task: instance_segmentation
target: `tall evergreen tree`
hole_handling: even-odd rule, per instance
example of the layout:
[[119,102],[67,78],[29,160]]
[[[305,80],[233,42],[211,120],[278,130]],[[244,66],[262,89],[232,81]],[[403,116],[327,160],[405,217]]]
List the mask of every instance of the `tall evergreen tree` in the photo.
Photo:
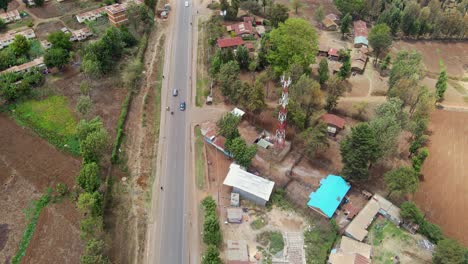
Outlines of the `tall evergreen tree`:
[[342,172],[343,176],[352,180],[364,180],[368,178],[369,174],[369,169],[371,165],[377,158],[379,145],[378,145],[373,131],[367,123],[361,123],[352,128],[351,133],[341,144],[340,149],[344,166]]

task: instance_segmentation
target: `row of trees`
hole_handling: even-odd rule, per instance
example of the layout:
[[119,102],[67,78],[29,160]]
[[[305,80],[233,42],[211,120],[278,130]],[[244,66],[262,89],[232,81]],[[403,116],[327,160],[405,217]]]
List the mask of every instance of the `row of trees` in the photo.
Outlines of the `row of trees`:
[[203,239],[204,243],[208,246],[204,254],[203,253],[201,264],[223,264],[219,255],[219,248],[221,244],[222,240],[218,217],[216,213],[216,208],[217,206],[215,200],[210,196],[209,196],[202,200],[202,205],[204,209]]
[[381,0],[334,0],[335,4],[340,11],[344,14],[348,13],[356,17],[377,21],[377,23],[384,23],[388,25],[393,35],[401,35],[414,37],[435,38],[466,38],[468,33],[468,18],[466,2],[460,1],[453,6],[452,1],[442,1],[438,0],[422,1],[415,1],[393,0],[389,1]]
[[83,159],[83,163],[80,172],[76,179],[77,185],[81,188],[81,192],[78,197],[77,202],[77,207],[83,214],[85,218],[80,222],[81,238],[87,241],[86,247],[81,257],[81,264],[106,264],[110,263],[109,259],[104,255],[105,247],[103,225],[104,196],[100,190],[101,184],[101,170],[99,163],[105,152],[108,146],[108,135],[100,118],[97,117],[90,120],[81,120],[77,127],[77,135],[80,142],[80,149]]

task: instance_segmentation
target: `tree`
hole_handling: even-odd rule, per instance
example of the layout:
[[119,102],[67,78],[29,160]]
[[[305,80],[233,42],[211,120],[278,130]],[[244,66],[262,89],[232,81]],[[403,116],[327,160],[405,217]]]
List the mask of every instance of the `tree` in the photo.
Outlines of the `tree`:
[[391,46],[392,42],[392,37],[390,32],[390,28],[385,24],[378,24],[371,29],[368,39],[371,46],[373,48],[376,55],[376,62],[380,57],[383,52],[384,52]]
[[48,67],[52,68],[54,67],[61,68],[69,62],[69,53],[68,51],[61,48],[51,48],[46,51],[44,58],[44,62],[47,66]]
[[288,124],[292,125],[298,129],[300,131],[304,129],[304,125],[306,122],[306,116],[305,111],[301,108],[300,104],[296,102],[293,98],[290,98],[288,104],[288,111],[287,118]]
[[391,31],[392,35],[396,35],[397,32],[400,27],[401,16],[401,12],[399,8],[398,8],[394,5],[393,5],[389,8],[388,8],[382,12],[377,21],[378,25],[379,24],[383,23],[388,25]]
[[79,197],[78,196],[77,206],[85,215],[89,214],[94,217],[101,216],[102,216],[103,212],[103,198],[102,194],[96,191],[92,193],[87,192],[81,193]]
[[45,0],[34,0],[34,3],[38,6],[42,6],[44,4]]
[[86,96],[83,95],[79,96],[76,108],[79,113],[84,116],[87,115],[92,107],[92,102],[89,96]]
[[433,264],[461,264],[466,263],[465,254],[466,251],[464,247],[460,245],[457,241],[449,239],[441,239],[437,244],[433,257]]
[[26,55],[30,49],[30,43],[26,38],[25,36],[18,34],[20,35],[15,35],[14,41],[13,42],[10,46],[10,47],[16,56],[19,56]]
[[0,30],[4,29],[6,26],[6,24],[4,20],[2,19],[0,19]]
[[221,117],[217,122],[217,126],[219,130],[218,133],[223,136],[228,140],[231,140],[240,136],[237,127],[240,122],[240,117],[234,115],[230,113],[227,113]]
[[341,34],[342,32],[342,36],[344,39],[345,34],[350,32],[350,28],[352,20],[352,18],[350,14],[348,13],[346,13],[344,17],[341,19],[340,30]]
[[218,219],[216,215],[217,214],[209,214],[205,216],[205,218],[203,228],[204,228],[203,235],[203,241],[208,245],[218,246],[221,242],[221,235],[219,223]]
[[256,145],[247,146],[245,140],[240,137],[235,138],[230,140],[227,140],[225,146],[225,150],[229,152],[233,157],[234,161],[241,166],[248,168],[250,165],[253,158],[255,157],[257,149],[256,150]]
[[340,52],[340,56],[343,63],[342,64],[337,75],[339,77],[343,80],[349,77],[351,73],[351,59],[350,52],[348,51],[344,51],[344,50]]
[[216,202],[213,198],[212,196],[208,196],[202,200],[202,204],[204,208],[205,212],[205,214],[209,214],[210,213],[215,212],[216,208]]
[[84,140],[80,141],[80,150],[82,155],[85,162],[98,162],[105,151],[108,145],[108,136],[107,131],[103,130],[99,130],[94,132],[89,133],[87,137]]
[[217,76],[217,81],[219,84],[222,94],[232,101],[237,102],[238,90],[241,84],[239,78],[240,69],[238,63],[235,61],[230,61],[222,65],[219,72]]
[[425,160],[429,155],[429,152],[427,148],[422,148],[418,153],[416,156],[413,156],[412,161],[412,165],[414,170],[418,173],[420,173],[422,168],[422,166]]
[[241,69],[248,69],[250,57],[249,59],[249,53],[246,47],[245,46],[241,46],[237,48],[236,57],[238,63]]
[[84,119],[80,120],[76,128],[76,133],[79,140],[85,140],[88,135],[93,132],[104,130],[104,126],[102,121],[100,117],[96,117],[88,121]]
[[80,235],[81,239],[86,240],[100,236],[103,232],[103,220],[101,216],[96,217],[88,216],[80,222]]
[[395,194],[398,196],[402,196],[413,193],[417,190],[419,181],[418,179],[418,175],[415,170],[409,167],[401,167],[385,173],[384,177],[387,187],[389,191],[389,196]]
[[83,254],[82,255],[80,260],[80,264],[110,264],[110,263],[109,259],[105,256],[104,257],[105,246],[106,248],[105,243],[103,240],[93,238],[89,240],[88,240]]
[[332,111],[336,108],[338,100],[343,94],[345,90],[345,87],[342,80],[336,76],[332,75],[330,79],[329,78],[326,84],[327,90],[327,94],[325,108],[328,112]]
[[420,233],[427,237],[431,242],[436,243],[444,238],[441,228],[437,225],[424,220],[420,225],[419,230],[418,228],[419,233]]
[[342,172],[343,175],[349,179],[356,180],[363,180],[368,178],[369,174],[369,169],[373,161],[376,161],[378,152],[378,145],[373,131],[367,123],[360,123],[351,129],[351,134],[346,137],[341,143],[340,148],[342,159],[344,166]]
[[424,220],[424,215],[416,205],[414,202],[410,201],[406,201],[401,204],[400,209],[400,214],[401,216],[405,221],[409,221],[416,224],[421,224]]
[[325,148],[329,146],[328,139],[328,133],[327,126],[324,122],[320,122],[313,127],[310,127],[306,130],[299,134],[299,137],[301,145],[304,149],[304,153],[309,159],[314,159],[317,151]]
[[77,183],[81,188],[87,192],[92,193],[96,191],[100,186],[101,182],[101,176],[100,169],[97,163],[93,162],[89,163],[85,163],[82,167],[77,178]]
[[359,14],[362,10],[364,8],[365,4],[363,0],[334,0],[334,2],[339,11],[343,14],[347,14],[347,13],[355,15]]
[[248,0],[240,3],[240,8],[249,12],[250,13],[258,15],[262,14],[261,13],[261,7],[257,1],[252,0]]
[[413,1],[409,1],[402,13],[401,24],[401,29],[405,35],[416,35],[419,33],[420,25],[418,19],[420,11],[420,6],[417,2]]
[[327,58],[324,58],[320,61],[318,70],[319,78],[319,82],[322,86],[327,81],[329,77],[329,73],[328,62]]
[[262,83],[258,81],[256,81],[254,87],[249,90],[247,101],[244,104],[248,111],[253,112],[251,113],[258,114],[266,106],[265,101],[265,97],[264,88]]
[[294,63],[289,66],[289,67],[286,75],[290,77],[291,79],[291,83],[294,84],[295,84],[304,73],[304,69],[302,65],[298,63]]
[[274,29],[270,32],[270,40],[271,48],[267,56],[268,61],[271,63],[274,71],[277,75],[281,75],[285,71],[294,63],[302,65],[303,69],[306,71],[310,64],[314,63],[318,49],[317,44],[317,35],[314,28],[310,24],[308,21],[298,18],[291,18],[280,24],[278,28]]
[[308,127],[310,122],[310,118],[314,111],[320,109],[322,105],[323,95],[322,91],[320,89],[320,85],[315,81],[304,74],[299,79],[289,90],[290,95],[296,102],[300,104],[301,108],[305,111],[305,119],[304,128]]
[[402,101],[397,98],[391,98],[386,102],[379,106],[376,110],[376,117],[372,119],[369,123],[370,127],[374,132],[377,142],[379,146],[379,150],[378,157],[385,157],[395,153],[398,143],[398,138],[402,130],[403,126],[407,118],[406,113],[403,112],[403,105]]
[[302,0],[292,0],[291,3],[291,8],[295,10],[295,14],[297,15],[298,14],[298,10],[302,8],[305,5],[300,1]]
[[270,8],[267,18],[270,20],[272,27],[276,28],[280,25],[279,24],[284,22],[288,19],[289,15],[288,13],[289,9],[285,5],[276,3]]
[[322,21],[325,17],[325,13],[324,10],[323,5],[320,4],[316,9],[314,13],[315,19],[318,23],[322,23]]
[[388,97],[398,97],[404,102],[405,106],[413,105],[419,93],[419,89],[415,89],[415,87],[420,87],[418,82],[422,79],[424,75],[422,63],[422,58],[419,53],[415,52],[400,51],[392,64],[393,65],[390,74],[388,84],[389,88]]
[[209,245],[206,250],[202,258],[202,264],[222,264],[222,262],[219,255],[219,251],[217,247],[213,245]]
[[4,12],[7,12],[8,7],[8,3],[12,0],[0,0],[0,8],[4,10]]
[[52,48],[58,48],[63,49],[69,51],[72,49],[72,43],[70,40],[71,35],[69,33],[65,33],[62,31],[57,31],[50,33],[47,38],[48,41],[52,44]]
[[448,78],[447,76],[446,69],[443,67],[441,71],[438,79],[436,85],[436,98],[437,102],[439,102],[443,101],[445,92],[447,88],[447,82]]

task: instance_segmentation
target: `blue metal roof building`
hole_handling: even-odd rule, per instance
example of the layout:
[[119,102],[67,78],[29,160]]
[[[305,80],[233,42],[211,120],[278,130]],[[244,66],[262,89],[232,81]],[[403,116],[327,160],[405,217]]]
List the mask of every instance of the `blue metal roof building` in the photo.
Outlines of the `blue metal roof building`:
[[329,175],[320,181],[320,187],[314,192],[309,195],[310,200],[307,204],[310,208],[315,210],[326,217],[331,218],[345,196],[351,187],[341,176]]
[[356,36],[354,39],[354,43],[355,47],[359,47],[363,45],[369,46],[368,39],[366,37],[362,36]]

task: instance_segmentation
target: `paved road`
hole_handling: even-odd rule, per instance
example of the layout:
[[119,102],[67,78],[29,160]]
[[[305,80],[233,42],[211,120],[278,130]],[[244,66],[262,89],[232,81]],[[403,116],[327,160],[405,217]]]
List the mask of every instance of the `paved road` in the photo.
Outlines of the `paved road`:
[[[160,131],[166,135],[165,149],[162,153],[162,170],[160,182],[164,189],[160,193],[156,224],[160,226],[154,229],[158,233],[150,235],[156,236],[155,258],[149,261],[153,264],[188,264],[188,254],[189,248],[187,236],[186,214],[187,208],[188,179],[187,167],[190,156],[187,152],[189,139],[188,130],[188,112],[192,106],[189,104],[190,86],[190,66],[191,60],[190,56],[191,40],[191,3],[188,8],[184,6],[184,0],[177,0],[177,7],[171,15],[175,20],[175,26],[172,35],[173,39],[169,43],[172,52],[169,63],[170,72],[167,86],[162,89],[168,89],[167,97],[161,100],[168,100],[167,104],[174,113],[173,115],[166,111],[162,111],[162,115],[167,115],[166,120],[165,131]],[[186,101],[188,110],[184,112],[179,110],[180,101]],[[176,88],[180,91],[178,97],[172,97],[172,88]]]

